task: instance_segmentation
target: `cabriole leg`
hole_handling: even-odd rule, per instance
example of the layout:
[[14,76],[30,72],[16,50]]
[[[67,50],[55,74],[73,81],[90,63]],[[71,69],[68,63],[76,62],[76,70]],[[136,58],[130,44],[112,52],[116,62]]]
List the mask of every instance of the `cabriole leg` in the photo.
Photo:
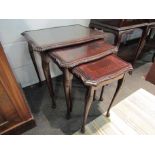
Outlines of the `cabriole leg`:
[[42,54],[42,66],[43,70],[46,80],[50,95],[52,99],[52,108],[55,109],[56,107],[55,98],[54,95],[55,97],[53,89],[53,85],[50,73],[50,69],[49,62],[51,62],[47,60],[45,55]]
[[90,108],[93,100],[94,95],[94,91],[93,87],[89,87],[87,91],[85,101],[84,112],[83,116],[84,114],[83,119],[83,121],[81,131],[83,134],[85,131],[85,126],[87,119]]
[[118,80],[118,82],[116,90],[110,104],[107,111],[106,116],[109,117],[110,115],[110,113],[109,113],[112,106],[113,102],[115,99],[122,86],[124,80],[124,76],[123,78]]
[[102,86],[101,92],[100,96],[99,101],[103,101],[103,98],[104,86]]
[[72,75],[69,71],[68,69],[64,69],[64,88],[66,99],[67,111],[66,118],[69,119],[70,117],[70,113],[72,110],[72,103],[71,94],[72,80],[73,76]]

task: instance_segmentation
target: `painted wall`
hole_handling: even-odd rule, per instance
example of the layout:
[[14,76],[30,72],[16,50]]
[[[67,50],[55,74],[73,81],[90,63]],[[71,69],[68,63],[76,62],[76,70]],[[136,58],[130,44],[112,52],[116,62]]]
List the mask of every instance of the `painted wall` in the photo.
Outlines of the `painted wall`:
[[[0,40],[3,46],[9,62],[17,79],[19,83],[21,83],[22,87],[25,87],[34,84],[38,82],[38,79],[28,51],[28,46],[26,41],[23,36],[20,35],[23,31],[36,29],[52,27],[59,26],[63,26],[76,24],[80,24],[88,27],[89,21],[88,19],[38,19],[40,20],[31,19],[5,20],[1,19],[0,22]],[[61,72],[55,64],[51,62],[51,76],[54,77],[61,74]],[[36,52],[35,56],[37,60],[37,64],[43,81],[45,79],[43,73],[41,65],[40,57]]]

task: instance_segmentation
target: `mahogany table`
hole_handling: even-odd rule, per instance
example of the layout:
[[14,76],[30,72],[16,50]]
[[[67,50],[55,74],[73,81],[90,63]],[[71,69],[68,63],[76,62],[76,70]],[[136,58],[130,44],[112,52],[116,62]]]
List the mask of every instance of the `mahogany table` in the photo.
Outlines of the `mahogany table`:
[[[21,34],[26,38],[26,39],[28,43],[30,55],[32,59],[37,75],[39,79],[39,83],[41,84],[41,79],[38,70],[34,55],[34,52],[38,52],[40,54],[41,58],[43,71],[46,79],[51,98],[52,98],[52,107],[55,108],[56,106],[54,98],[54,94],[52,84],[52,80],[50,76],[50,72],[49,63],[51,60],[51,58],[47,56],[48,51],[52,52],[52,50],[57,49],[64,47],[76,45],[104,38],[104,33],[79,25],[69,25],[71,26],[67,26],[59,27],[42,29],[38,30],[26,31]],[[69,77],[67,77],[68,73],[67,75],[68,70],[63,71],[65,72],[66,77],[64,82],[66,87],[64,88],[67,88],[68,82],[66,82]],[[68,88],[64,90],[68,92]]]

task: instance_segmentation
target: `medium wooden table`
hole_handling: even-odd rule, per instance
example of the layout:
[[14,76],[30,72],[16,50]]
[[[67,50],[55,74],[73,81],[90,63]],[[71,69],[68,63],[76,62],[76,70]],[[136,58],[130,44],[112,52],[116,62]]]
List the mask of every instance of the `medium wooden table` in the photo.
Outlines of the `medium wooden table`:
[[[41,81],[40,77],[36,63],[34,56],[34,52],[38,52],[40,54],[42,63],[42,67],[44,72],[48,87],[52,100],[52,105],[54,109],[56,106],[54,98],[54,94],[52,84],[52,80],[50,76],[50,71],[49,64],[52,58],[51,54],[55,49],[60,50],[65,47],[87,43],[91,41],[93,41],[104,38],[104,33],[79,25],[70,25],[72,26],[68,26],[60,27],[43,29],[30,31],[23,32],[22,34],[26,39],[28,41],[29,51],[37,74],[41,85]],[[66,97],[67,102],[69,102],[70,91],[69,87],[71,87],[70,80],[71,82],[71,75],[68,70],[65,66],[63,69],[64,76],[65,74],[64,82]],[[86,52],[90,52],[90,49],[88,47],[84,47],[81,49],[86,49],[88,48],[89,50],[83,50],[83,56],[85,56],[85,60],[83,59],[84,57],[78,58],[78,64],[80,64],[80,60],[82,60],[81,63],[87,61],[92,59],[93,60],[100,57],[98,56],[103,56],[100,51],[100,55],[98,53],[97,57],[92,56],[88,54],[86,56]],[[99,49],[96,47],[100,45],[98,44],[92,46],[95,48]],[[69,53],[67,57],[76,53]],[[115,49],[111,51],[116,51],[116,47]],[[114,46],[109,46],[110,48]],[[87,60],[88,56],[90,58]]]
[[67,108],[67,118],[71,117],[70,116],[70,112],[72,111],[72,102],[71,95],[72,81],[73,75],[71,74],[71,70],[76,66],[87,62],[94,61],[110,54],[115,53],[117,52],[117,48],[114,46],[103,41],[105,40],[102,39],[100,39],[98,40],[83,44],[70,47],[67,47],[59,49],[52,50],[52,51],[47,53],[48,56],[56,62],[56,63],[62,71],[64,76],[64,86],[66,98]]

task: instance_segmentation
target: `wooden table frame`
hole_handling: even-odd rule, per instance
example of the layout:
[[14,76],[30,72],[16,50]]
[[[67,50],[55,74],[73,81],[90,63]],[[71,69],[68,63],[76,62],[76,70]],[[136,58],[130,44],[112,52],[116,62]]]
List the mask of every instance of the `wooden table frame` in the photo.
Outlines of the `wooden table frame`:
[[137,47],[136,54],[136,55],[133,61],[132,60],[132,65],[134,65],[137,59],[141,53],[146,41],[147,36],[149,32],[151,23],[144,23],[128,26],[117,28],[119,27],[112,26],[105,24],[100,25],[96,23],[92,20],[89,25],[89,27],[95,29],[95,28],[100,29],[106,32],[110,32],[114,34],[115,36],[114,45],[118,47],[118,49],[119,49],[121,41],[123,35],[126,34],[133,32],[136,28],[138,28],[142,29],[142,34]]

